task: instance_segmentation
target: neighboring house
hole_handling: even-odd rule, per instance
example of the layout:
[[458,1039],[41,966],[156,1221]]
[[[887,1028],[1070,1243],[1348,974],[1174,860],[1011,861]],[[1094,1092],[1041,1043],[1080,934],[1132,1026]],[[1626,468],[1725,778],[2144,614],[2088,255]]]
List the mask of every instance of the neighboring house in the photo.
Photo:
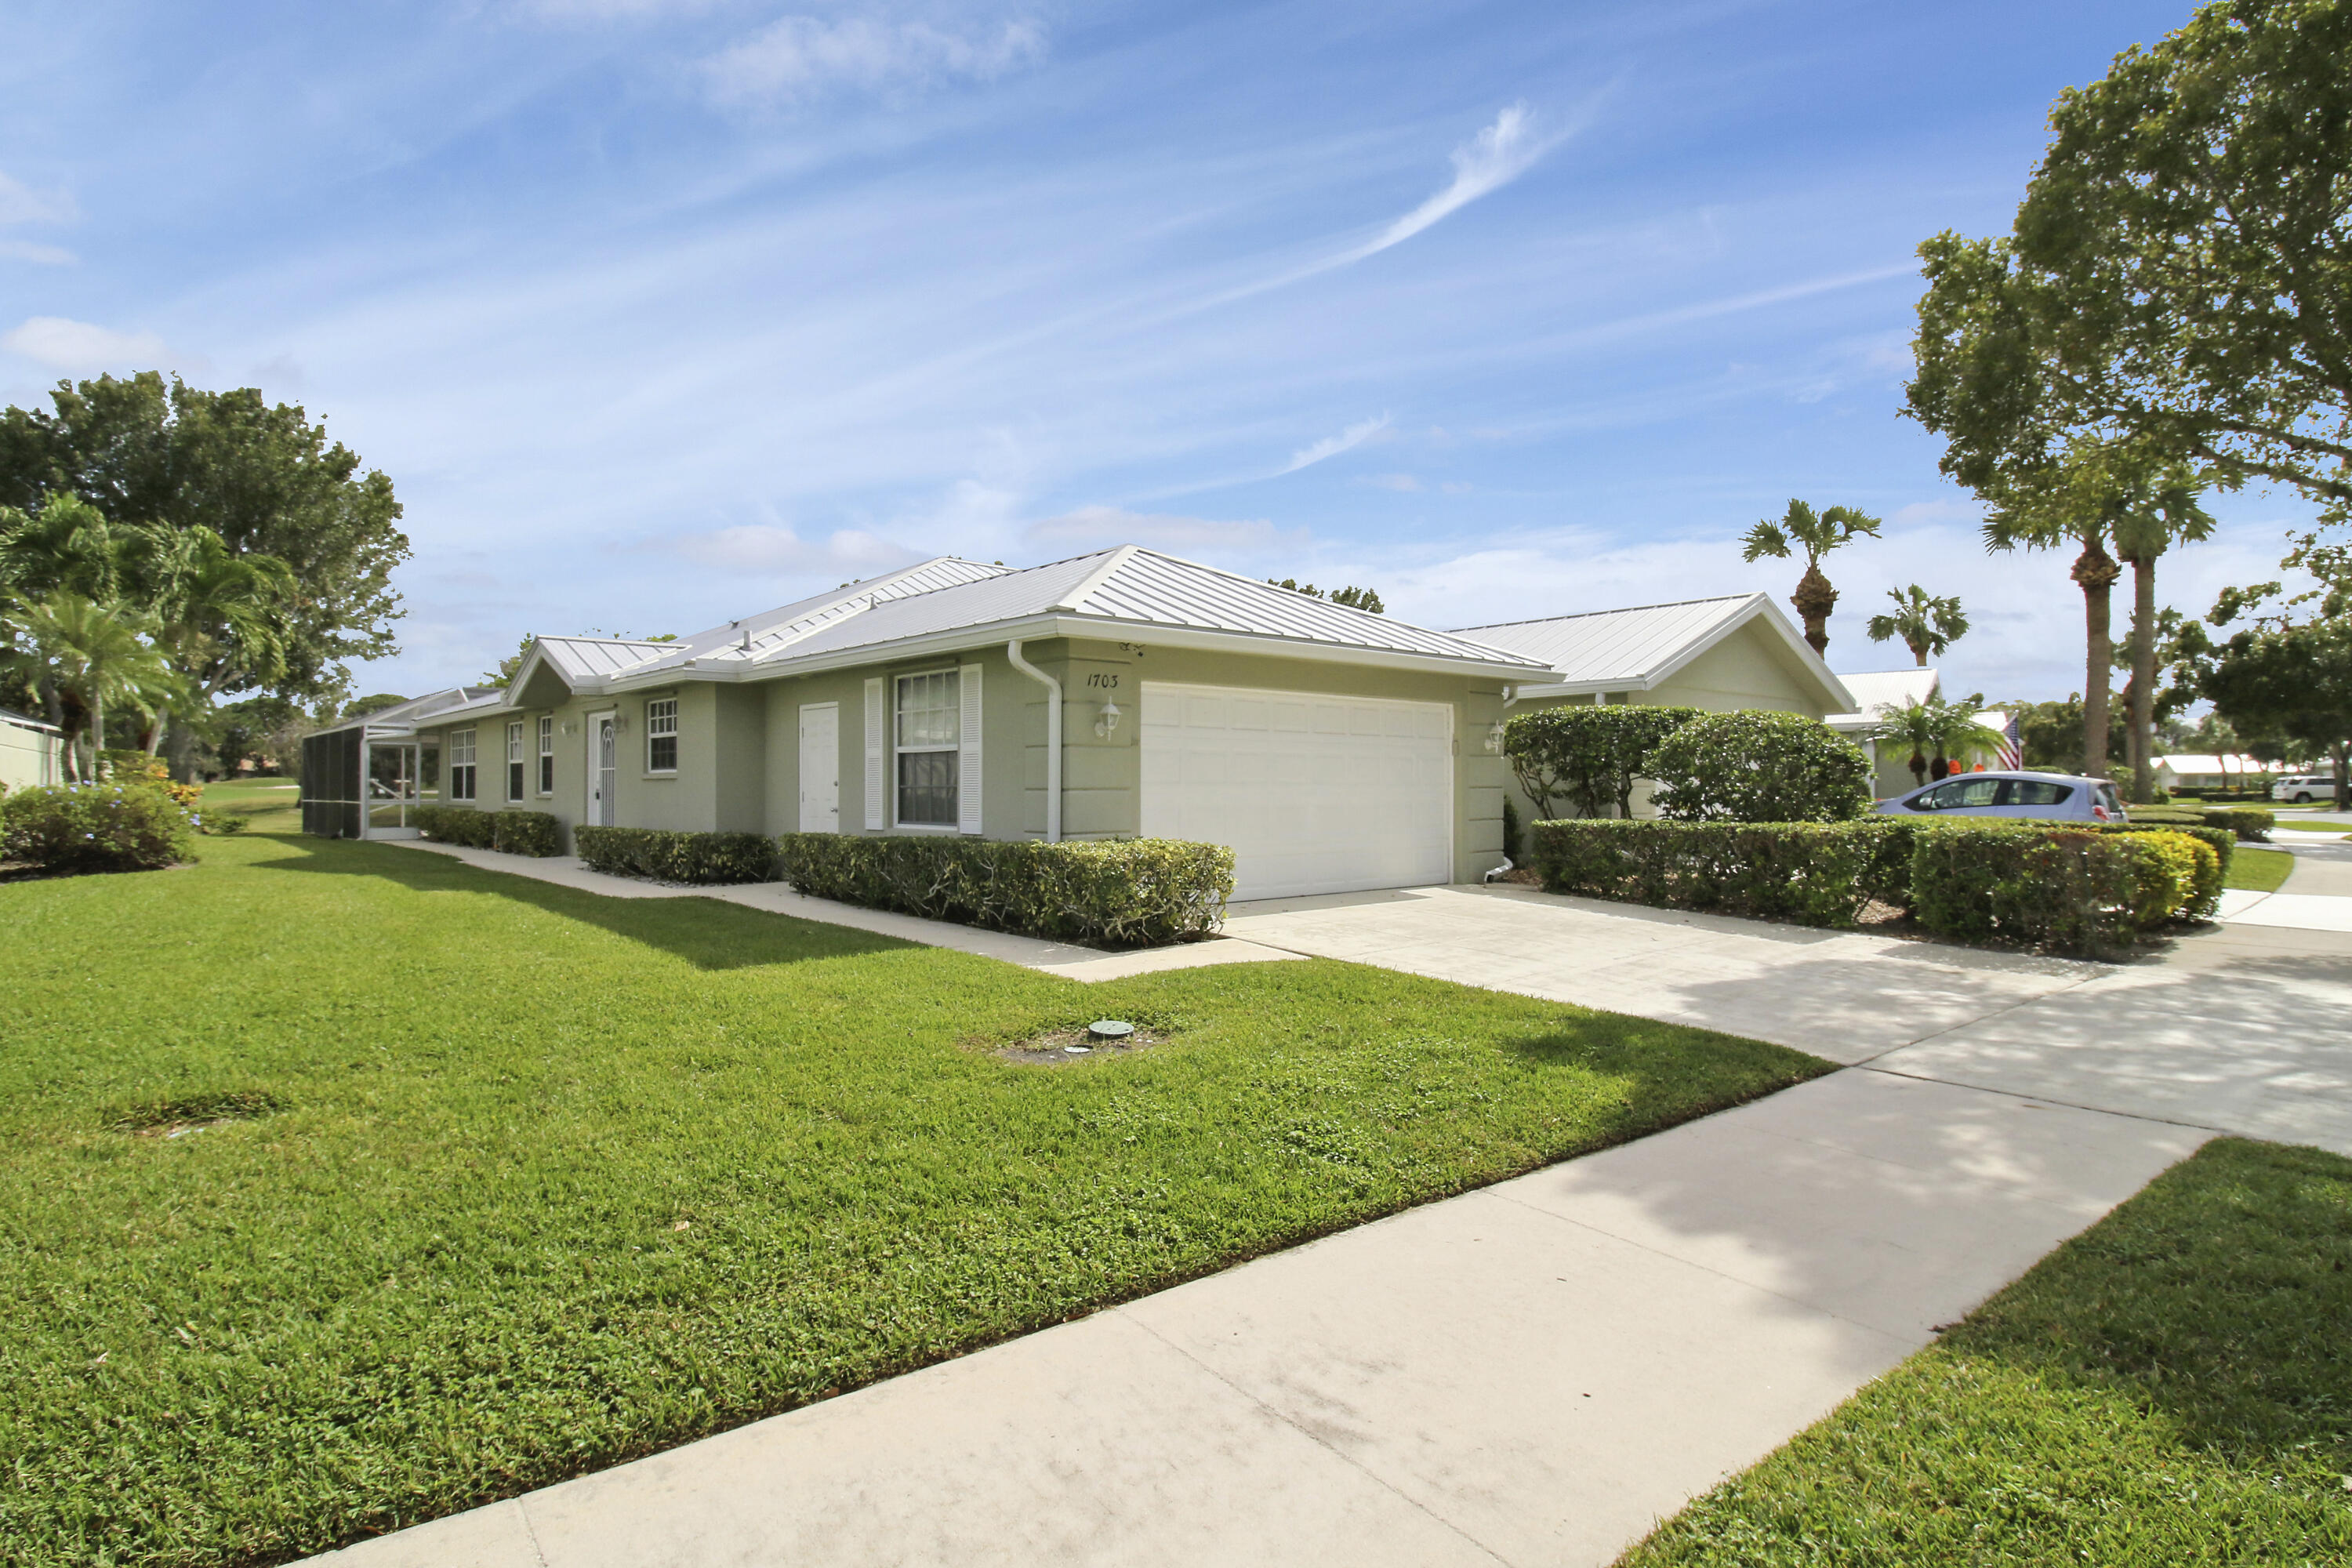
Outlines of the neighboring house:
[[2242,754],[2179,754],[2154,758],[2152,763],[2157,786],[2168,792],[2180,788],[2227,788],[2263,783],[2270,772],[2270,765]]
[[1236,900],[1474,879],[1500,862],[1505,690],[1549,679],[1548,666],[1474,640],[1358,611],[1132,545],[1021,571],[942,557],[670,643],[557,637],[537,638],[505,689],[457,689],[315,735],[305,744],[306,830],[336,836],[401,836],[409,806],[425,801],[549,811],[569,823],[675,829],[969,835],[1007,839],[1163,837],[1226,843],[1236,850]]
[[1829,726],[1862,745],[1874,760],[1874,797],[1884,799],[1910,791],[1919,784],[1908,767],[1909,749],[1895,742],[1882,744],[1869,738],[1869,732],[1883,721],[1882,707],[1902,707],[1922,703],[1939,695],[1939,671],[1931,668],[1906,668],[1885,671],[1850,673],[1841,677],[1853,699],[1853,710],[1827,716]]
[[61,782],[61,735],[58,728],[12,710],[0,710],[0,784],[9,789],[46,786]]
[[[1458,629],[1456,636],[1535,659],[1547,668],[1545,676],[1516,685],[1508,710],[1513,714],[1570,703],[1634,703],[1690,706],[1711,710],[1761,709],[1801,713],[1818,720],[1853,709],[1858,703],[1767,594],[1758,593]],[[1514,782],[1511,786],[1522,820],[1533,820],[1534,807]],[[1643,811],[1645,796],[1636,796],[1636,814]]]

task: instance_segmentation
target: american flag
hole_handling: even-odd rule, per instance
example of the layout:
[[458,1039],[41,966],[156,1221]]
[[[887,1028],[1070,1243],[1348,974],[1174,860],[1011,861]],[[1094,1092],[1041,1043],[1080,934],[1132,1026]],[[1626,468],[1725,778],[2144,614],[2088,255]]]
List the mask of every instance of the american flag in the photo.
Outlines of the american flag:
[[1991,710],[1981,716],[1989,726],[1999,730],[2004,738],[1996,754],[1995,765],[1998,769],[2013,771],[2021,768],[2021,731],[2018,713]]

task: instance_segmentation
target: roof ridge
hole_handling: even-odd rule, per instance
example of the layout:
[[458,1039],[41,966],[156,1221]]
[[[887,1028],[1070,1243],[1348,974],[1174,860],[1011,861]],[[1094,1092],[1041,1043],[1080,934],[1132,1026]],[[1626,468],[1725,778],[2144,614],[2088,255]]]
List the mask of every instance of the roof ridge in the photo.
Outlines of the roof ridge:
[[1052,607],[1081,612],[1086,601],[1143,547],[1136,544],[1122,544],[1110,549],[1106,561],[1084,578],[1075,588],[1062,595]]
[[1497,623],[1486,623],[1476,626],[1452,628],[1452,635],[1462,635],[1471,631],[1497,629],[1509,626],[1536,625],[1566,620],[1585,618],[1696,605],[1743,601],[1767,595],[1761,589],[1744,594],[1704,596],[1689,599],[1535,617]]

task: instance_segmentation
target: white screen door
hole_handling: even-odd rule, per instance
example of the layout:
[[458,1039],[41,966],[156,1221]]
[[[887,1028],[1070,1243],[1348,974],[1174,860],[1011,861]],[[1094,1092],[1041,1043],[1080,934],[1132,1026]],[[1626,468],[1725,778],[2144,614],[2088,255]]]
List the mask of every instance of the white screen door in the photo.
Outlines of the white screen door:
[[592,826],[610,826],[614,825],[615,756],[615,716],[608,713],[592,717],[589,722],[589,755],[587,771],[590,795],[587,819]]
[[800,807],[799,826],[802,832],[839,832],[839,726],[837,703],[806,705],[800,709],[799,742]]

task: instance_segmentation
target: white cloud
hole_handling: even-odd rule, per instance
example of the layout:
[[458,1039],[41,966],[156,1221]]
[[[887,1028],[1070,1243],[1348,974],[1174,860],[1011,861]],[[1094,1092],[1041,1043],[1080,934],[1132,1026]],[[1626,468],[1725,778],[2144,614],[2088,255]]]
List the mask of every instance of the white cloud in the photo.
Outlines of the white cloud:
[[1510,183],[1527,171],[1552,143],[1537,136],[1533,117],[1523,103],[1503,109],[1496,121],[1452,153],[1454,177],[1448,185],[1392,223],[1375,238],[1339,259],[1342,262],[1358,260],[1390,247],[1425,230],[1459,209]]
[[1412,493],[1423,490],[1425,486],[1414,476],[1408,473],[1392,473],[1370,477],[1361,481],[1375,487],[1402,493]]
[[61,189],[37,190],[0,171],[0,225],[21,224],[58,224],[70,222],[79,216],[78,206],[69,192]]
[[922,21],[892,23],[855,16],[831,23],[807,16],[785,16],[704,62],[703,72],[712,96],[721,103],[793,102],[821,96],[833,89],[872,91],[919,88],[943,77],[985,81],[1038,62],[1045,54],[1045,36],[1037,23],[1024,19],[1009,20],[992,28],[952,33]]
[[74,264],[78,258],[72,251],[59,247],[22,240],[0,238],[0,258],[26,261],[37,264],[63,266]]
[[1133,512],[1108,506],[1090,505],[1031,524],[1024,531],[1026,541],[1045,545],[1090,546],[1111,543],[1138,543],[1176,551],[1218,551],[1249,554],[1305,549],[1311,539],[1306,528],[1284,530],[1266,520],[1219,521],[1176,514]]
[[1279,474],[1293,473],[1357,447],[1388,427],[1391,422],[1390,416],[1385,414],[1349,426],[1338,435],[1325,437],[1295,452]]
[[151,369],[169,358],[163,341],[152,333],[122,331],[60,317],[32,316],[0,339],[0,348],[53,369],[73,373],[124,368]]
[[645,542],[645,548],[678,553],[699,564],[757,575],[780,576],[809,572],[845,572],[860,576],[919,559],[919,552],[860,530],[839,530],[820,542],[803,541],[792,528],[779,525],[740,525]]

